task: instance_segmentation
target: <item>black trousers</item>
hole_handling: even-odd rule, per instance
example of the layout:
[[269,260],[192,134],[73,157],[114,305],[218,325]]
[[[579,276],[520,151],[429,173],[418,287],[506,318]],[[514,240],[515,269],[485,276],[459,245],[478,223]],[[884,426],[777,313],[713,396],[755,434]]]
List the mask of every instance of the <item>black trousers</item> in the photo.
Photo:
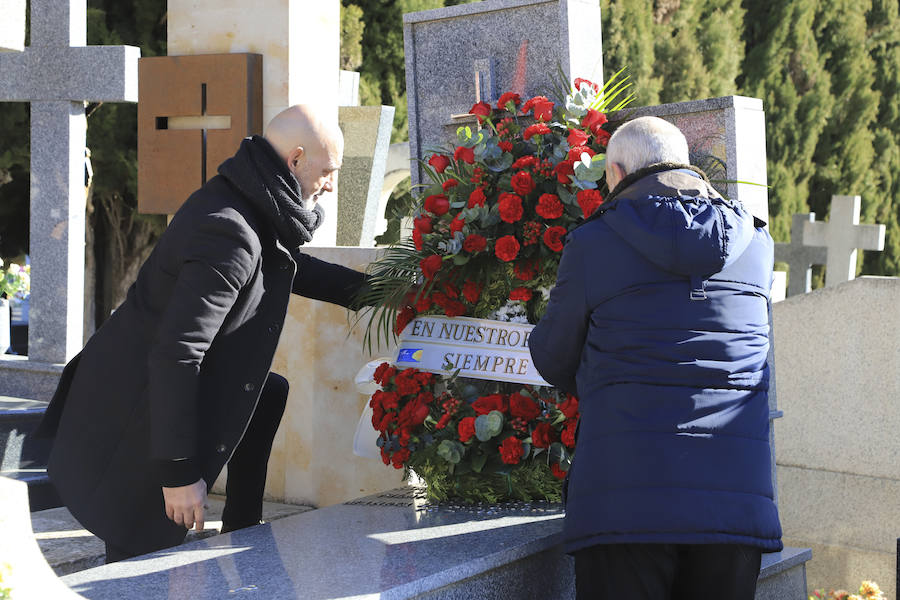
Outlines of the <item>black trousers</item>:
[[615,598],[633,600],[753,600],[761,561],[761,549],[750,546],[723,544],[612,544],[592,546],[574,553],[576,578],[576,600],[587,600]]
[[[289,388],[287,380],[278,374],[269,373],[260,395],[257,406],[245,433],[228,463],[226,486],[226,499],[223,514],[223,530],[232,530],[258,524],[262,518],[262,505],[267,472],[267,465],[275,436],[285,409]],[[134,539],[128,548],[119,548],[106,543],[106,563],[114,562],[163,549],[142,544]],[[177,545],[184,540],[183,534],[179,540],[174,540],[171,545]]]

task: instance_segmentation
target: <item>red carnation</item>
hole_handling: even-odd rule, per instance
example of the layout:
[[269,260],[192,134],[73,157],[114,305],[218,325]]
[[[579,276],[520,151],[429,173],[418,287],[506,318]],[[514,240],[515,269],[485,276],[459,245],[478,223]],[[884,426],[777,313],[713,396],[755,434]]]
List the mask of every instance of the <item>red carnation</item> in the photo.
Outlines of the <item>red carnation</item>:
[[487,117],[491,115],[492,111],[492,107],[485,102],[481,101],[472,106],[469,113],[477,116],[479,123],[484,121],[482,120]]
[[542,121],[550,121],[553,117],[553,113],[554,103],[549,101],[544,102],[535,103],[534,114],[535,119]]
[[535,210],[538,215],[548,220],[558,218],[562,216],[564,211],[564,208],[557,195],[546,193],[539,197]]
[[438,173],[443,173],[450,163],[450,159],[446,156],[438,154],[433,154],[428,162],[434,169]]
[[469,164],[474,164],[474,149],[460,146],[455,149],[454,155],[454,160],[460,161],[460,160]]
[[563,479],[567,476],[567,472],[561,469],[558,463],[551,463],[551,471],[554,477],[559,479]]
[[467,208],[473,208],[476,206],[484,206],[486,199],[483,187],[477,187],[470,195],[468,201]]
[[391,461],[390,455],[385,448],[386,447],[382,447],[381,450],[381,456],[382,460],[385,465],[390,465]]
[[571,184],[571,177],[574,173],[574,165],[573,161],[565,160],[557,164],[554,169],[556,173],[559,183],[566,184]]
[[514,301],[521,301],[525,302],[529,301],[532,297],[532,292],[528,288],[522,287],[519,287],[512,289],[509,296],[509,300]]
[[475,253],[482,251],[486,248],[487,242],[486,238],[478,234],[471,234],[466,237],[463,243],[463,250],[474,254]]
[[445,192],[452,188],[457,186],[459,182],[457,180],[453,179],[448,179],[442,183],[442,188]]
[[531,125],[524,130],[523,139],[527,141],[534,135],[545,135],[550,133],[550,129],[544,122],[540,122]]
[[466,443],[475,435],[475,417],[465,417],[459,422],[458,427],[459,438],[461,442]]
[[534,109],[536,105],[541,102],[549,102],[548,98],[544,96],[535,96],[526,101],[521,107],[522,114],[526,114],[530,111]]
[[510,223],[514,223],[520,220],[523,214],[522,198],[514,194],[508,193],[501,194],[498,202],[500,217],[504,222]]
[[395,331],[398,336],[416,316],[416,312],[414,308],[410,306],[406,306],[398,313],[395,325]]
[[464,315],[466,311],[465,305],[460,301],[451,299],[447,301],[443,308],[446,316],[451,317],[455,317]]
[[499,448],[502,461],[507,464],[518,464],[523,456],[524,451],[522,442],[517,437],[511,436],[505,439]]
[[576,146],[571,148],[568,154],[568,160],[577,162],[581,160],[582,154],[586,153],[592,157],[596,154],[592,149],[586,146]]
[[574,81],[574,85],[576,90],[580,90],[583,85],[590,87],[595,93],[599,92],[599,85],[590,81],[586,79],[580,78],[576,78]]
[[414,219],[414,227],[422,233],[429,233],[433,232],[431,218],[426,215],[421,215]]
[[417,251],[421,251],[424,246],[424,241],[423,236],[420,230],[416,228],[413,231],[412,235],[415,247]]
[[399,408],[399,395],[395,392],[384,392],[381,397],[381,404],[385,410],[393,410]]
[[445,214],[449,211],[450,205],[448,198],[442,194],[432,195],[427,197],[424,203],[425,210],[434,214],[437,216],[441,216]]
[[519,171],[521,172],[514,174],[511,180],[511,186],[516,193],[522,196],[527,196],[535,188],[535,184],[530,173],[526,171]]
[[462,293],[463,297],[470,303],[473,304],[477,303],[480,297],[483,288],[483,284],[477,283],[472,280],[468,280],[463,284]]
[[532,433],[532,444],[538,448],[548,448],[553,442],[553,430],[550,424],[543,421],[536,426]]
[[493,394],[487,396],[479,397],[476,401],[472,403],[472,407],[475,411],[477,415],[482,415],[487,414],[495,410],[504,413],[507,411],[507,404],[503,395],[499,394]]
[[611,134],[605,130],[599,128],[593,132],[598,143],[603,146],[607,146],[610,138]]
[[569,129],[569,134],[567,140],[570,147],[586,145],[589,137],[587,133],[582,130],[578,129]]
[[604,199],[599,190],[593,189],[589,190],[582,190],[577,193],[577,201],[583,212],[584,218],[587,218],[603,203]]
[[390,377],[392,377],[394,373],[390,371],[395,371],[388,362],[383,362],[375,369],[373,376],[373,380],[380,384],[384,383],[386,374],[390,373]]
[[515,161],[511,166],[512,169],[523,169],[535,167],[538,163],[538,158],[532,155],[525,155]]
[[523,281],[530,281],[534,279],[537,273],[537,266],[534,261],[523,261],[514,264],[514,273],[517,278]]
[[587,113],[581,122],[582,127],[589,128],[596,136],[596,131],[604,124],[608,121],[608,120],[605,114],[595,109],[588,109]]
[[563,248],[562,238],[566,233],[565,228],[561,226],[549,227],[544,233],[543,240],[548,248],[555,252],[561,252]]
[[523,419],[527,422],[537,418],[540,414],[540,409],[537,403],[532,398],[516,393],[512,393],[509,398],[509,406],[510,414],[515,417],[519,417]]
[[512,152],[513,148],[513,146],[512,142],[508,141],[501,141],[499,142],[498,143],[498,147],[504,152]]
[[397,387],[397,391],[402,395],[409,395],[418,394],[421,388],[421,384],[414,378],[415,369],[407,368],[398,375],[395,382]]
[[462,230],[465,224],[465,219],[461,217],[461,212],[454,217],[449,226],[451,236],[458,232]]
[[406,462],[409,458],[411,454],[409,448],[402,448],[393,454],[391,458],[392,464],[395,469],[400,469],[404,468]]
[[425,294],[423,294],[415,304],[415,307],[418,312],[424,312],[430,309],[432,305],[432,301],[431,297]]
[[513,235],[507,235],[498,239],[495,244],[495,255],[501,260],[507,262],[514,260],[518,254],[520,247],[518,240]]
[[567,400],[558,406],[567,419],[575,419],[578,415],[578,399],[571,395],[567,395]]
[[436,274],[440,269],[443,261],[439,255],[431,255],[420,261],[420,268],[424,276],[427,280],[433,279]]
[[[519,94],[512,92],[506,92],[500,96],[498,101],[497,106],[500,110],[509,110],[507,105],[512,102],[516,108],[521,104],[521,100]],[[514,112],[514,108],[509,112]]]
[[565,446],[571,449],[575,447],[576,443],[575,435],[577,426],[577,420],[571,420],[566,425],[561,434],[561,440]]

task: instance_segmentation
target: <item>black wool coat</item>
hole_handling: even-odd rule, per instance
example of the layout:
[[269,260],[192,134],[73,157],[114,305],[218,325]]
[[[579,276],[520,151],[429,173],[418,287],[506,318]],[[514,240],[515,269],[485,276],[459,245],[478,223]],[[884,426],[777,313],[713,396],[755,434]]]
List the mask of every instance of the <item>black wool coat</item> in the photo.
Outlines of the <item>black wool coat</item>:
[[66,506],[85,527],[111,544],[125,547],[134,536],[163,548],[185,530],[165,518],[159,465],[185,456],[210,486],[240,441],[252,415],[275,352],[292,293],[349,307],[366,278],[362,273],[284,248],[261,212],[227,179],[219,174],[191,196],[174,217],[128,292],[126,299],[67,366],[39,433],[55,437],[48,472]]

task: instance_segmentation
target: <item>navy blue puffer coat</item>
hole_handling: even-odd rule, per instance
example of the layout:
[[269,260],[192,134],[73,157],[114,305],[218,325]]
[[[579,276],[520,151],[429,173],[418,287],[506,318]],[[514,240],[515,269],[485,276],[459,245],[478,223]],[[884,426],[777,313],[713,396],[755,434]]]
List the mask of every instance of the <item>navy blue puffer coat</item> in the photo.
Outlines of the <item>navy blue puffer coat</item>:
[[769,346],[768,304],[773,265],[773,243],[768,233],[741,206],[722,199],[705,180],[689,169],[672,169],[644,176],[625,188],[597,215],[570,234],[545,316],[530,335],[530,349],[536,367],[547,382],[579,396],[581,417],[574,461],[569,474],[565,527],[566,549],[571,552],[591,545],[617,543],[743,543],[771,551],[781,550],[781,530],[773,493],[769,442],[767,353]]

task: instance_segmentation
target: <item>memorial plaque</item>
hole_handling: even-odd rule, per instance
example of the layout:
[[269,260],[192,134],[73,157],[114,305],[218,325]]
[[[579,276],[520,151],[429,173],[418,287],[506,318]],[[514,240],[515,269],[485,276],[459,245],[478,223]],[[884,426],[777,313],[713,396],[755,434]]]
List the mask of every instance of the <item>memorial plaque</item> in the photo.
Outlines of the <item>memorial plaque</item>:
[[173,214],[190,195],[217,173],[218,166],[235,152],[244,137],[262,133],[262,56],[258,54],[240,53],[187,56],[154,57],[142,59],[139,64],[138,155],[138,212],[154,214]]

